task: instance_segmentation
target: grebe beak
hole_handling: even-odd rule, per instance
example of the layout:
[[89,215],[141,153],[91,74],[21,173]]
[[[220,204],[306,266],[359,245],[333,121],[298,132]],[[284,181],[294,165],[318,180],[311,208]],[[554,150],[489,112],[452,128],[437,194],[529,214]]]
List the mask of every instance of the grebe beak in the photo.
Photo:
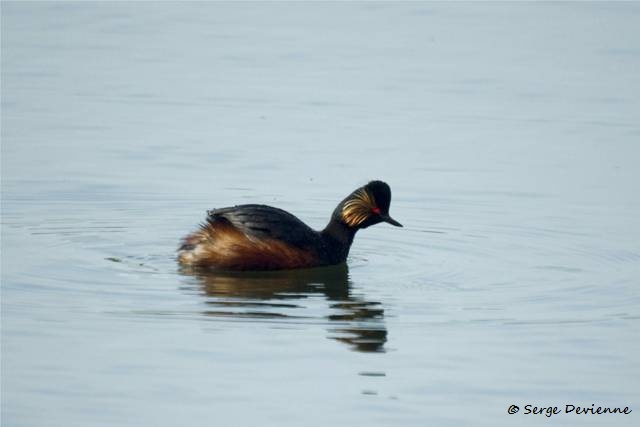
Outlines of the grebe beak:
[[401,224],[392,218],[388,215],[381,215],[381,218],[383,221],[395,226],[399,227],[403,227],[402,224]]

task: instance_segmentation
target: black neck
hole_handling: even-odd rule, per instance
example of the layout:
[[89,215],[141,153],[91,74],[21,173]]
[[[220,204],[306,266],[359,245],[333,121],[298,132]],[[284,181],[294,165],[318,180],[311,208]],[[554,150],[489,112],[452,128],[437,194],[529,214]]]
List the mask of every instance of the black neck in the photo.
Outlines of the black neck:
[[320,232],[325,248],[324,258],[325,257],[329,263],[340,263],[346,261],[347,256],[355,235],[357,229],[348,226],[341,221],[334,218],[332,218],[328,225]]

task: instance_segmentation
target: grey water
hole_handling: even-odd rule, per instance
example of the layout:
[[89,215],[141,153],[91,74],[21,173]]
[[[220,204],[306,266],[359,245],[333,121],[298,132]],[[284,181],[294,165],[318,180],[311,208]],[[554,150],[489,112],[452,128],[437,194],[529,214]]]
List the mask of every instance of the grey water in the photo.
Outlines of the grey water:
[[[637,425],[640,414],[640,5],[636,3],[440,3],[2,2],[2,426],[168,426],[183,425],[356,426]],[[288,210],[316,229],[323,228],[339,200],[370,179],[384,179],[392,188],[391,214],[406,227],[379,225],[359,232],[345,267],[264,274],[193,274],[179,269],[174,256],[180,238],[197,227],[208,209],[243,203],[264,203]],[[630,415],[526,414],[526,406],[630,407]]]

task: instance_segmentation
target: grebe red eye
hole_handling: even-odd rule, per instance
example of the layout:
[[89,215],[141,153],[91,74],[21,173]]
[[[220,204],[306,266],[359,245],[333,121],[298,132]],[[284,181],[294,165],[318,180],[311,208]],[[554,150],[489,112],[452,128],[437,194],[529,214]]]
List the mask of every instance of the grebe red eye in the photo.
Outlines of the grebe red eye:
[[380,208],[376,207],[374,207],[373,209],[372,207],[372,211],[374,214],[378,214],[378,216],[381,212]]

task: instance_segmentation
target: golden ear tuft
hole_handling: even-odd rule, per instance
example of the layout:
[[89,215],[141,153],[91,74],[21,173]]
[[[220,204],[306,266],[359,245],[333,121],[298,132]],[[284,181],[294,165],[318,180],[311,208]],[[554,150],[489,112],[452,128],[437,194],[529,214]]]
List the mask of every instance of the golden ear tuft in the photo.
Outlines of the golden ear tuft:
[[358,226],[368,219],[371,214],[372,210],[376,208],[376,203],[374,197],[366,189],[362,188],[355,192],[353,196],[344,203],[342,210],[342,217],[346,224],[351,227]]

